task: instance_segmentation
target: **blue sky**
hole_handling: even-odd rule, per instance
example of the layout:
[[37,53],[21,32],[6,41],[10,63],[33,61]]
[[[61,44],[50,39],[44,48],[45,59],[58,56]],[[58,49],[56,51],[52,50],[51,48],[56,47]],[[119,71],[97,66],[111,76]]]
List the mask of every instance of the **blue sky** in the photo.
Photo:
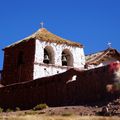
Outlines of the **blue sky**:
[[119,48],[120,40],[120,0],[0,0],[0,55],[0,69],[2,69],[3,63],[3,53],[2,48],[23,38],[28,36],[36,31],[40,28],[40,22],[43,21],[44,23],[44,27],[48,29],[50,31],[64,38],[69,39],[76,42],[79,42],[85,46],[84,48],[85,54],[93,53],[99,51],[103,50],[107,48],[107,43],[110,42],[112,43],[112,47],[118,49],[116,50],[120,51],[120,46]]

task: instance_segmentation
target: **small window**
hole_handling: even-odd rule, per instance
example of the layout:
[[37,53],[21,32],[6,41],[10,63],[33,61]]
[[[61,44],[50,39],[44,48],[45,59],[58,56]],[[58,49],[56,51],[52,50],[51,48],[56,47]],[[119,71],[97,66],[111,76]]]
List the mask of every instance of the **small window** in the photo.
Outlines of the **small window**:
[[88,69],[88,64],[85,64],[84,67],[86,69]]

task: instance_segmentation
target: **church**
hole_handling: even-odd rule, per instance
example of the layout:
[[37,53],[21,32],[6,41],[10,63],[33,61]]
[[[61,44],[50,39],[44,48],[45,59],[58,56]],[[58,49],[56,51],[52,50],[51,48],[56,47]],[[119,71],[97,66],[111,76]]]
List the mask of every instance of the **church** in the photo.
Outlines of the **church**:
[[46,29],[42,28],[30,36],[15,43],[4,48],[4,58],[3,75],[3,79],[2,84],[6,85],[14,83],[32,80],[43,77],[54,75],[65,71],[73,67],[76,68],[83,69],[85,64],[85,57],[83,47],[84,46],[79,43],[71,42],[71,41],[64,39],[50,32]]
[[105,50],[93,54],[85,55],[84,50],[83,44],[70,41],[71,40],[64,39],[52,33],[45,28],[42,27],[37,31],[31,35],[19,41],[7,46],[3,49],[4,53],[4,60],[3,69],[0,73],[2,73],[1,77],[0,92],[0,107],[5,108],[14,108],[18,107],[24,109],[32,108],[36,105],[41,103],[45,103],[49,106],[74,105],[79,105],[85,103],[89,103],[104,100],[114,93],[120,93],[120,53],[115,49],[110,46]]
[[4,50],[4,62],[2,74],[2,78],[1,82],[3,85],[7,85],[17,83],[33,80],[40,78],[57,74],[62,73],[70,69],[71,68],[75,68],[81,70],[91,69],[109,64],[110,62],[119,61],[120,59],[120,54],[115,49],[109,48],[107,50],[99,52],[94,54],[88,55],[85,56],[83,46],[82,44],[70,41],[71,40],[64,39],[50,32],[45,28],[42,27],[37,31],[33,34],[17,42],[5,47],[3,50]]

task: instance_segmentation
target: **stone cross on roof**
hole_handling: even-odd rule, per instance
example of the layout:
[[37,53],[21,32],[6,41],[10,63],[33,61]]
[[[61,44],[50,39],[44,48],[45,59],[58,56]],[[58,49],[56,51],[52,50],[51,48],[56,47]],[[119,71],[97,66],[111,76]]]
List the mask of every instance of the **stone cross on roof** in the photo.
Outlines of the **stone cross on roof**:
[[108,44],[107,44],[110,49],[112,44],[113,43],[108,42]]
[[44,22],[42,22],[40,23],[41,27],[42,29],[44,25]]

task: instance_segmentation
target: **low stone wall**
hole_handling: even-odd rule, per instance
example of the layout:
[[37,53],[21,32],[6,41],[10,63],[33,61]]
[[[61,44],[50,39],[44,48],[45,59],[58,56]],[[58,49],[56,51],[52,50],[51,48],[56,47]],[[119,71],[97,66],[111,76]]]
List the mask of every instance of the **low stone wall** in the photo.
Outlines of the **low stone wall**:
[[[12,108],[19,107],[22,109],[31,108],[38,104],[42,103],[46,103],[50,106],[71,105],[74,105],[89,102],[95,102],[102,99],[106,99],[107,98],[106,85],[114,82],[114,72],[116,68],[117,64],[111,64],[111,65],[104,67],[88,70],[84,71],[74,70],[76,69],[71,69],[66,72],[56,75],[48,77],[42,78],[27,82],[21,82],[23,83],[9,85],[5,87],[0,88],[0,106],[6,108]],[[76,80],[72,81],[72,77],[76,74]]]

